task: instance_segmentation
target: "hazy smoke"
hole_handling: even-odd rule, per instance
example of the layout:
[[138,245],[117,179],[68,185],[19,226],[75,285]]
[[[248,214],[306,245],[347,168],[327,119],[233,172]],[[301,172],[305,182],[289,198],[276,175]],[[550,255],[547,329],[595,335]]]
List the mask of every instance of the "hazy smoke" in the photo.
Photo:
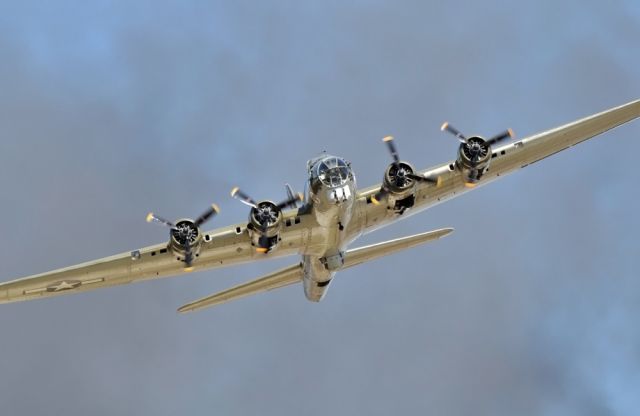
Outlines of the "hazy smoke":
[[[284,181],[303,188],[305,161],[324,149],[351,159],[362,187],[378,182],[389,158],[379,138],[394,133],[401,155],[422,168],[454,157],[455,141],[437,128],[447,118],[465,132],[491,134],[512,126],[521,137],[639,97],[640,37],[640,9],[636,3],[554,2],[526,6],[500,2],[429,4],[422,2],[248,2],[62,2],[9,2],[0,6],[0,180],[3,281],[155,243],[168,236],[143,221],[149,209],[170,218],[196,215],[215,200],[223,210],[215,225],[244,221],[248,211],[227,194],[236,183],[258,198],[280,198]],[[365,238],[374,241],[444,226],[456,226],[456,233],[441,242],[343,272],[321,305],[306,302],[299,286],[181,317],[174,310],[185,302],[263,274],[293,260],[249,266],[0,308],[0,401],[3,415],[63,414],[67,415],[286,414],[582,415],[637,414],[640,379],[640,295],[636,169],[640,121],[485,188]]]

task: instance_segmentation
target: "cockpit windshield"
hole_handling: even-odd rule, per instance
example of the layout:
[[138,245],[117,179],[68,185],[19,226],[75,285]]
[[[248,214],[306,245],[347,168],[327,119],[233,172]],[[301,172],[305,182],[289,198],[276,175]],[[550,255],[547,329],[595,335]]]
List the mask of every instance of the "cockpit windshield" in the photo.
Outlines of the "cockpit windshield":
[[334,156],[330,156],[319,161],[316,165],[316,170],[315,174],[322,183],[330,187],[336,187],[344,185],[347,181],[349,179],[350,169],[343,159]]

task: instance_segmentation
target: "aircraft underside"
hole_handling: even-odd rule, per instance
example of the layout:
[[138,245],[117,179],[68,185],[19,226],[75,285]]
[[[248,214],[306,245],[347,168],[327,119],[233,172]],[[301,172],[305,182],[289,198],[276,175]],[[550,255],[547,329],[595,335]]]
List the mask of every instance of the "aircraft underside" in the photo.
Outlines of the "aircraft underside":
[[383,139],[393,159],[385,170],[380,184],[359,190],[350,164],[340,157],[324,154],[307,162],[308,180],[305,195],[295,193],[287,185],[287,198],[280,202],[255,200],[238,188],[232,189],[231,196],[250,207],[248,221],[206,232],[200,228],[218,214],[219,208],[214,204],[195,219],[183,219],[173,222],[151,213],[146,220],[168,227],[169,241],[109,257],[0,284],[0,304],[42,298],[183,274],[195,270],[206,270],[277,257],[298,255],[298,260],[292,265],[257,279],[187,304],[180,308],[180,312],[192,311],[289,285],[302,283],[306,298],[315,302],[322,300],[335,277],[340,271],[392,253],[442,238],[452,232],[452,228],[444,228],[355,249],[349,247],[359,236],[390,224],[484,185],[627,122],[640,116],[640,99],[517,141],[510,141],[514,133],[509,129],[492,137],[467,136],[446,122],[441,128],[458,139],[457,159],[423,170],[416,170],[411,163],[401,160],[393,138],[388,136]]

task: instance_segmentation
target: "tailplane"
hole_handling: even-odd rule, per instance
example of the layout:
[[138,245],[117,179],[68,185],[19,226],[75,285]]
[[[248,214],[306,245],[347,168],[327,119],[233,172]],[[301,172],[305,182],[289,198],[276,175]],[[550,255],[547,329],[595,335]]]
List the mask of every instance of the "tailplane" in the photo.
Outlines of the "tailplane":
[[[267,275],[261,278],[239,285],[218,293],[208,296],[185,305],[177,310],[182,313],[193,311],[217,305],[251,295],[271,290],[302,282],[303,264],[295,264]],[[383,242],[350,250],[345,253],[342,270],[409,248],[442,238],[452,232],[454,228],[445,228]]]

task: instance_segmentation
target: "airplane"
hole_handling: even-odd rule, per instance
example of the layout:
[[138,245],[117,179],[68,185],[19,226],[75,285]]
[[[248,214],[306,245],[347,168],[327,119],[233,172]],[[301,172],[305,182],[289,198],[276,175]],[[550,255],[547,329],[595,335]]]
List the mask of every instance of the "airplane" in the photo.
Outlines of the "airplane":
[[324,154],[307,162],[308,177],[305,194],[295,194],[290,186],[286,184],[287,198],[278,203],[268,200],[257,201],[237,187],[231,191],[231,196],[250,207],[248,221],[206,232],[200,228],[220,211],[215,203],[196,219],[182,219],[172,222],[152,213],[147,216],[147,221],[167,226],[170,241],[117,255],[0,284],[0,304],[43,298],[183,274],[196,270],[207,270],[260,260],[293,255],[300,255],[300,260],[292,265],[254,280],[197,300],[180,307],[179,312],[195,311],[251,295],[301,283],[307,299],[314,302],[322,301],[337,272],[412,247],[440,239],[452,232],[453,228],[445,228],[357,248],[347,248],[360,236],[453,198],[535,163],[613,128],[640,117],[640,99],[516,141],[505,143],[514,137],[511,128],[488,139],[477,135],[467,136],[446,122],[441,129],[453,135],[459,142],[456,159],[428,169],[418,171],[408,162],[401,159],[392,135],[383,139],[393,160],[385,169],[382,183],[358,191],[352,165],[340,157]]

